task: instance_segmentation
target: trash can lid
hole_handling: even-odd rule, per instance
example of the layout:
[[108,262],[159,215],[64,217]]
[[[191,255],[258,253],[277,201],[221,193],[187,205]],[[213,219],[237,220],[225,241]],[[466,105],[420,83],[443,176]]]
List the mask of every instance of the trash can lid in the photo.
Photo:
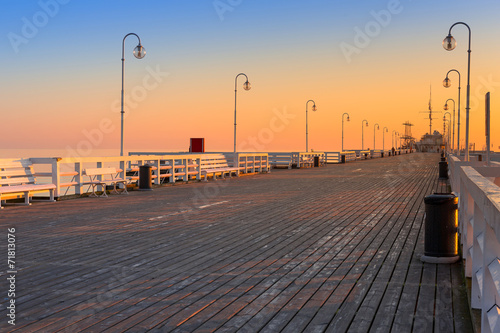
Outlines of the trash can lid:
[[458,204],[458,197],[453,194],[449,193],[434,193],[434,194],[426,196],[424,199],[424,203],[427,204],[440,204],[445,203],[450,201],[454,201],[454,203]]

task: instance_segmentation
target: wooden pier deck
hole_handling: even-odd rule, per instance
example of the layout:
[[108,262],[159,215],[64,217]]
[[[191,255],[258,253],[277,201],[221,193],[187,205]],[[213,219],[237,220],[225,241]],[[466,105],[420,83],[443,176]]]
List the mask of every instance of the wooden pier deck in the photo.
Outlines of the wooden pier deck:
[[[16,227],[16,326],[7,325],[4,302],[0,313],[0,331],[29,332],[235,332],[472,332],[461,264],[441,265],[422,263],[424,228],[424,196],[432,193],[437,186],[439,154],[410,154],[311,169],[275,170],[268,174],[158,188],[150,192],[133,191],[128,195],[113,195],[108,198],[86,198],[49,203],[35,203],[29,207],[6,207],[0,214],[0,235],[5,241],[8,227]],[[0,245],[4,263],[0,264],[2,300],[6,297],[6,244],[3,240]]]

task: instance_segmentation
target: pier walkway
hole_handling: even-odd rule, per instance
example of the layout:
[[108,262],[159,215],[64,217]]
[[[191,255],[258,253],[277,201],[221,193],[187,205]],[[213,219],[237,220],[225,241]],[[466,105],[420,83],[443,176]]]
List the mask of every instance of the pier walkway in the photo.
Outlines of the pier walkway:
[[[247,176],[220,181],[201,182],[157,188],[150,192],[133,191],[128,195],[114,195],[107,198],[86,198],[49,203],[36,203],[29,207],[6,207],[0,214],[1,238],[6,239],[7,228],[16,227],[16,326],[8,325],[4,305],[0,314],[0,331],[29,332],[209,332],[213,331],[228,332],[472,332],[461,264],[441,265],[422,263],[418,258],[423,254],[424,232],[424,198],[438,187],[438,154],[410,154],[309,169],[273,170],[271,174]],[[6,265],[2,262],[2,300],[8,288],[5,277]],[[0,245],[6,263],[7,249],[3,240]]]

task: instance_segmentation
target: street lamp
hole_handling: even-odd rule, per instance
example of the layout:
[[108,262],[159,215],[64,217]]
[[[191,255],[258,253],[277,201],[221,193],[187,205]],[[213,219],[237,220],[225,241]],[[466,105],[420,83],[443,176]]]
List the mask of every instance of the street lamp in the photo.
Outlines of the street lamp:
[[[455,69],[450,69],[452,70],[449,70],[443,82],[444,87],[449,88],[451,85],[451,81],[448,77],[449,73],[451,72],[455,72],[457,73],[459,78],[458,87],[458,105],[457,124],[457,155],[461,154],[460,153],[460,119],[461,121],[460,113],[460,105],[461,97],[460,99],[461,87],[461,75],[459,71]],[[455,120],[454,123],[453,128],[455,128]]]
[[368,121],[366,120],[362,120],[362,150],[364,150],[364,129],[363,127],[365,121],[366,123],[366,127],[368,127]]
[[448,101],[453,101],[453,121],[452,119],[453,127],[453,135],[451,143],[451,150],[454,151],[455,132],[455,101],[452,99],[447,99],[445,103],[444,108],[445,111],[449,109],[448,105]]
[[316,111],[317,110],[315,102],[312,100],[308,100],[306,103],[306,152],[308,152],[308,103],[311,102],[313,103],[312,110],[312,111]]
[[449,51],[453,50],[456,46],[456,41],[451,34],[451,31],[454,26],[458,24],[461,24],[466,26],[469,32],[468,48],[467,53],[468,51],[468,58],[467,81],[467,86],[466,109],[466,127],[465,154],[464,161],[469,161],[469,122],[470,100],[470,65],[471,43],[471,29],[466,23],[462,22],[456,22],[450,27],[448,36],[443,40],[443,47]]
[[123,38],[122,45],[122,59],[121,57],[122,65],[121,90],[121,143],[120,156],[123,156],[124,136],[124,79],[124,63],[125,59],[124,52],[124,46],[125,40],[128,36],[132,35],[136,36],[139,42],[137,46],[133,49],[133,55],[138,59],[142,59],[146,54],[145,48],[141,45],[141,41],[138,35],[134,33],[129,33]]
[[376,130],[375,128],[376,126],[379,131],[379,124],[377,123],[375,124],[374,125],[374,142],[373,149],[375,152],[375,145],[376,139],[375,141],[376,136],[376,134],[375,136]]
[[388,128],[386,127],[385,127],[383,129],[383,147],[382,151],[386,150],[385,149],[385,132],[388,132]]
[[344,115],[347,115],[347,121],[350,121],[350,118],[348,113],[343,113],[342,118],[342,151],[344,151]]
[[236,134],[237,124],[236,119],[237,113],[236,109],[237,101],[237,81],[238,77],[242,75],[245,76],[246,80],[244,84],[243,85],[244,90],[248,91],[249,90],[251,89],[251,84],[249,83],[247,75],[243,73],[239,73],[235,78],[235,99],[234,118],[234,153],[236,153]]
[[[451,113],[446,111],[443,117],[444,125],[446,121],[448,121],[448,137],[447,141],[448,151],[450,147],[450,145],[449,147],[450,137],[450,127]],[[443,138],[444,136],[446,131],[444,126],[443,134]],[[446,119],[446,115],[448,114],[449,115],[449,119]]]

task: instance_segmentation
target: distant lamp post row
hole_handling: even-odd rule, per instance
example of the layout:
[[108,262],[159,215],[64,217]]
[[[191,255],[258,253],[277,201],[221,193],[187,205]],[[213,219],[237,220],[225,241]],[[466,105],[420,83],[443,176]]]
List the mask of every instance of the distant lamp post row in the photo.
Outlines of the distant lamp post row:
[[313,103],[312,110],[313,111],[317,111],[317,108],[315,103],[314,100],[308,100],[306,103],[306,152],[308,152],[308,105],[311,101]]
[[385,133],[388,132],[388,128],[386,127],[384,127],[383,130],[383,147],[382,151],[386,150],[385,149]]
[[471,43],[471,29],[466,23],[462,22],[456,22],[450,27],[448,36],[443,40],[443,46],[446,50],[450,51],[456,48],[456,41],[451,34],[451,32],[454,26],[459,24],[463,25],[467,27],[469,33],[468,48],[467,52],[468,52],[467,82],[466,112],[466,123],[465,156],[464,160],[469,162],[469,122],[470,100],[470,65]]
[[[448,151],[451,147],[450,146],[450,131],[451,113],[446,111],[443,117],[444,125],[448,120],[448,128],[447,143]],[[445,137],[446,128],[444,128],[443,131],[443,137]],[[449,119],[446,119],[446,115],[448,115]]]
[[[461,75],[459,71],[455,69],[450,69],[452,70],[449,70],[443,82],[444,87],[449,88],[451,85],[451,81],[448,76],[450,72],[455,72],[457,73],[459,78],[458,85],[458,105],[457,124],[457,153],[460,154],[460,119],[461,121],[460,112],[461,108],[460,107],[460,103],[461,97],[460,99],[461,89]],[[455,132],[455,120],[453,120],[454,123],[453,132]],[[453,141],[455,141],[454,136],[453,137]],[[454,101],[454,105],[455,107],[455,103]]]
[[396,148],[394,149],[397,149],[397,145],[396,136],[397,134],[399,137],[399,132],[398,132],[395,130],[393,130],[392,133],[392,146]]
[[362,120],[362,150],[364,150],[364,128],[363,126],[366,121],[366,127],[368,127],[368,121],[366,120]]
[[235,99],[234,118],[234,153],[236,153],[236,148],[237,128],[237,120],[236,122],[237,116],[237,80],[239,76],[245,76],[246,80],[244,84],[243,85],[243,89],[247,91],[251,89],[251,85],[249,82],[247,75],[243,73],[239,73],[235,78]]
[[[448,105],[448,101],[453,101],[453,117],[452,121],[453,131],[453,136],[451,142],[451,150],[454,151],[455,132],[455,101],[452,99],[447,99],[445,103],[444,108],[445,111],[449,109]],[[448,111],[447,113],[449,113]]]
[[350,118],[348,113],[343,113],[342,118],[342,151],[344,151],[344,116],[347,115],[347,121],[350,121]]
[[139,44],[133,49],[133,55],[138,59],[142,59],[146,54],[146,49],[142,46],[140,38],[137,34],[133,33],[129,33],[123,38],[122,45],[122,59],[121,57],[122,65],[121,90],[121,143],[120,156],[123,156],[124,152],[123,148],[124,144],[124,86],[124,60],[125,62],[124,46],[125,40],[128,36],[133,35],[137,37]]

